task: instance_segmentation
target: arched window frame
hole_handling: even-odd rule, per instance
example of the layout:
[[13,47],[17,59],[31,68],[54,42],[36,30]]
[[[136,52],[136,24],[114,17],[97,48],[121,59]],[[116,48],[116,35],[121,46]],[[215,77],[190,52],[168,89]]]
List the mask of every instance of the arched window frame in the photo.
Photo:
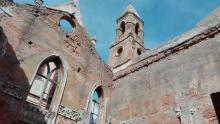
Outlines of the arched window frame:
[[[103,103],[104,95],[103,88],[101,86],[95,87],[91,94],[90,99],[89,105],[90,103],[89,107],[90,105],[89,109],[90,107],[89,113],[90,111],[90,124],[97,124],[97,122],[94,122],[94,118],[92,117],[96,116],[97,118],[95,119],[99,120],[99,116],[101,111],[101,107]],[[95,92],[96,92],[97,89],[100,93],[99,102],[95,101],[93,97]],[[95,110],[95,109],[94,105],[95,106],[98,105],[98,112],[93,111]]]
[[[60,83],[63,83],[63,75],[64,77],[63,70],[63,66],[61,61],[60,58],[56,56],[52,56],[44,60],[38,67],[31,84],[27,99],[27,101],[39,107],[47,110],[49,109],[51,104],[54,97],[54,95]],[[37,80],[37,78],[39,78],[43,81],[39,83],[44,83],[43,86],[43,88],[37,90],[40,90],[35,92],[41,92],[41,94],[39,95],[33,93],[35,87],[34,86]],[[55,68],[51,68],[51,63],[54,63]],[[44,101],[45,105],[41,105]],[[57,79],[53,79],[55,78],[56,75],[57,77]],[[48,97],[44,98],[46,94],[47,96]],[[33,92],[32,90],[33,87]],[[36,101],[33,101],[34,100]]]
[[[30,82],[32,83],[34,81],[35,75],[37,73],[38,69],[43,62],[49,58],[51,58],[58,57],[61,61],[63,70],[62,68],[63,73],[62,71],[61,75],[62,73],[62,79],[59,85],[59,89],[56,90],[55,93],[56,96],[54,96],[50,106],[49,111],[55,114],[53,117],[48,119],[47,122],[52,123],[52,122],[55,123],[55,121],[58,111],[61,101],[61,100],[63,96],[64,91],[67,81],[66,83],[67,79],[67,73],[69,65],[68,64],[65,59],[66,58],[60,57],[61,53],[56,53],[56,54],[49,52],[43,53],[46,55],[43,59],[39,60],[32,77]],[[30,89],[31,87],[31,85],[33,84],[30,84]],[[59,93],[56,92],[59,90]],[[42,111],[42,108],[38,108],[41,109]]]

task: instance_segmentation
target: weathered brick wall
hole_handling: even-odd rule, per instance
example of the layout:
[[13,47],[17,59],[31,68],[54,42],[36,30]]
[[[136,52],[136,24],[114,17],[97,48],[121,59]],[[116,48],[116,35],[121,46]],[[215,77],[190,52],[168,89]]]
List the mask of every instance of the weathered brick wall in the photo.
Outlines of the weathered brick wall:
[[[176,115],[175,109],[179,109],[182,111],[181,120],[185,124],[191,123],[189,118],[192,118],[193,123],[202,123],[206,124],[213,123],[210,121],[216,121],[216,118],[210,95],[219,91],[220,87],[219,81],[220,67],[219,63],[220,59],[220,35],[216,35],[215,37],[210,37],[201,42],[182,51],[163,58],[148,65],[135,71],[129,68],[132,73],[126,70],[123,76],[116,75],[114,83],[114,87],[112,94],[111,107],[110,109],[113,123],[125,122],[129,123],[129,122],[138,124],[142,123],[157,124],[165,123],[163,124],[176,124],[180,123]],[[139,66],[144,65],[140,62]]]
[[[25,93],[21,99],[14,99],[13,94],[9,95],[5,91],[0,99],[1,106],[6,106],[7,109],[2,108],[0,114],[2,114],[0,121],[0,123],[11,123],[8,120],[18,123],[19,113],[26,98],[26,93],[29,89],[38,66],[44,60],[50,56],[59,56],[62,60],[62,65],[66,68],[67,78],[64,92],[57,91],[55,95],[57,97],[61,95],[63,96],[60,103],[54,103],[54,105],[62,105],[72,110],[76,111],[80,110],[84,113],[88,112],[87,107],[87,100],[90,98],[91,92],[96,85],[100,85],[103,87],[106,97],[108,96],[108,85],[111,84],[111,72],[107,66],[101,61],[93,45],[90,41],[84,28],[79,25],[76,19],[71,20],[75,23],[74,33],[67,34],[62,31],[58,25],[61,18],[64,17],[72,17],[67,13],[47,8],[40,12],[38,16],[34,16],[34,7],[27,5],[18,5],[7,8],[11,13],[0,13],[0,24],[7,39],[6,54],[1,58],[0,65],[0,77],[1,87],[9,83],[17,87]],[[68,120],[70,124],[75,122],[73,120],[59,115],[55,122],[60,123],[66,123]],[[6,100],[7,97],[14,100]],[[15,92],[14,87],[10,90]],[[14,109],[15,105],[20,106]],[[17,118],[10,119],[12,116]]]

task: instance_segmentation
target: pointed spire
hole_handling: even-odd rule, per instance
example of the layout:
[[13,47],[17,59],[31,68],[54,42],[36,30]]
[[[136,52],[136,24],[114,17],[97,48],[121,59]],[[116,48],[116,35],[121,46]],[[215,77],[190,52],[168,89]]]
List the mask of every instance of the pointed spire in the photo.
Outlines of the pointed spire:
[[129,3],[129,4],[125,10],[124,9],[123,15],[127,13],[127,12],[132,13],[139,17],[140,18],[139,14],[137,12],[131,3]]

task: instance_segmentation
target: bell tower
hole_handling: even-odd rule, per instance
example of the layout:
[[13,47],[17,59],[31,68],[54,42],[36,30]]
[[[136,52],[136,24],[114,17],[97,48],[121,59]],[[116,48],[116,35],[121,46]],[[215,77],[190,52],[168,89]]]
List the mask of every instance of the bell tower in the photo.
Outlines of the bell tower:
[[144,34],[143,30],[144,26],[144,23],[137,12],[131,4],[129,4],[122,14],[122,16],[117,19],[116,38],[114,43],[111,45],[110,50],[110,59],[109,57],[110,63],[109,61],[110,66],[113,70],[113,72],[116,72],[126,68],[127,67],[131,64],[133,58],[139,56],[145,51],[144,44]]

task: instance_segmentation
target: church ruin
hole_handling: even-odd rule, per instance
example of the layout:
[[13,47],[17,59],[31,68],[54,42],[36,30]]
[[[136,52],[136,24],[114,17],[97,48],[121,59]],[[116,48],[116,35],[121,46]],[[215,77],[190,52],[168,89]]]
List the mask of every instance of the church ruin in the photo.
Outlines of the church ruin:
[[[0,3],[0,107],[0,124],[218,124],[220,121],[220,17],[220,8],[218,8],[200,22],[192,29],[168,42],[162,46],[152,50],[144,48],[144,22],[138,13],[130,3],[122,14],[117,20],[116,35],[115,41],[110,47],[109,65],[102,61],[95,48],[96,39],[88,37],[85,27],[81,18],[81,14],[79,8],[79,1],[73,0],[72,2],[55,6],[42,6],[42,0],[35,0],[35,5],[14,3],[13,0],[1,0]],[[63,30],[60,22],[64,20],[69,23],[72,28],[70,31]]]

